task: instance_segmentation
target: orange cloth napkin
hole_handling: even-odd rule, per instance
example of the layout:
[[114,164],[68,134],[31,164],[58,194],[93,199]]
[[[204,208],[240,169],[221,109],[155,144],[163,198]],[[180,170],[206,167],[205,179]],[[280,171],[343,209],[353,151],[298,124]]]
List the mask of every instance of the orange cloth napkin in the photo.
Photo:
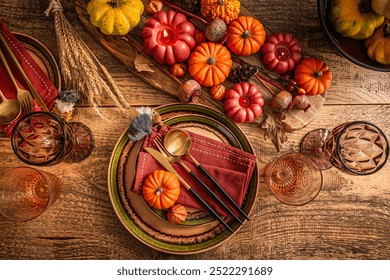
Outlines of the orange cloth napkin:
[[[217,181],[239,206],[243,201],[256,164],[256,156],[231,146],[203,136],[187,131],[190,135],[192,139],[192,146],[190,152]],[[157,169],[161,169],[165,170],[146,150],[142,149],[139,154],[137,162],[137,169],[132,191],[142,195],[142,188],[145,178]],[[226,216],[230,216],[228,212],[219,205],[192,177],[177,163],[171,163],[175,169],[191,187],[195,189],[220,215]],[[234,213],[238,215],[238,211],[224,198],[206,176],[187,158],[183,155],[182,160],[225,202]],[[181,193],[176,203],[191,207],[197,209],[205,210],[203,206],[181,185]],[[163,135],[171,128],[164,126],[158,132],[154,127],[152,134],[146,137],[143,147],[151,147],[156,148],[151,140],[158,134]]]
[[[30,81],[42,98],[42,99],[47,106],[49,110],[54,106],[54,102],[59,92],[53,84],[23,46],[9,30],[5,24],[0,19],[0,33],[17,58]],[[0,61],[0,89],[6,98],[11,99],[16,99],[16,90],[4,67]],[[23,88],[28,90],[28,86],[19,72],[17,68],[13,63],[7,52],[0,43],[0,47],[7,60],[13,74],[19,85]],[[20,117],[12,123],[7,125],[0,124],[0,130],[4,131],[8,137],[10,136],[13,128],[18,119],[22,117],[23,112]],[[33,111],[41,111],[41,109],[34,99]]]

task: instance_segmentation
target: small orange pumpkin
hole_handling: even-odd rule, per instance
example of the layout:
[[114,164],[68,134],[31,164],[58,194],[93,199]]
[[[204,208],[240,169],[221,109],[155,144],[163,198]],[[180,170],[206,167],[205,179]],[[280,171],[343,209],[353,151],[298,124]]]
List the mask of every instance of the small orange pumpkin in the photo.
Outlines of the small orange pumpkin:
[[329,87],[331,83],[332,79],[332,74],[329,69],[327,65],[321,60],[316,58],[305,58],[298,64],[294,72],[294,79],[298,87],[303,88],[306,92],[307,95],[316,95],[323,94]]
[[248,56],[253,54],[259,51],[261,47],[265,42],[266,34],[265,30],[262,24],[256,19],[250,16],[240,16],[228,25],[227,34],[228,32],[229,36],[226,43],[228,47],[234,54],[242,56]]
[[232,61],[230,53],[227,48],[220,44],[212,42],[204,42],[194,49],[190,57],[188,63],[188,71],[191,77],[202,85],[208,87],[209,87],[223,83],[228,76],[232,65]]
[[143,187],[143,197],[146,202],[152,207],[159,210],[166,209],[174,205],[180,194],[180,184],[178,180],[175,175],[167,171],[161,170],[156,170],[146,178]]
[[214,19],[218,18],[223,20],[228,25],[232,20],[236,19],[240,11],[240,0],[201,0],[200,5],[201,3],[201,12],[202,16],[206,18],[206,20],[210,22]]

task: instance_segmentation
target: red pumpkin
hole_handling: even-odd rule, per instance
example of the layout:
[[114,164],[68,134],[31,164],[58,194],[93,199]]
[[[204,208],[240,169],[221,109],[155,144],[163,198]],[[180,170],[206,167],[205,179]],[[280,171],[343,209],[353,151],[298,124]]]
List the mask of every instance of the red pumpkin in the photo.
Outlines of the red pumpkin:
[[262,114],[262,108],[264,104],[264,100],[262,97],[262,93],[258,91],[257,85],[246,83],[248,82],[243,82],[240,84],[234,84],[233,87],[226,92],[225,97],[224,108],[228,116],[233,119],[236,123],[251,122],[257,117]]
[[293,71],[297,63],[299,63],[301,59],[301,47],[296,39],[292,35],[288,33],[284,34],[280,33],[276,33],[268,37],[261,50],[262,54],[262,60],[268,69],[272,70],[281,75],[289,71]]
[[142,31],[143,45],[146,53],[153,56],[153,57],[158,63],[172,65],[176,63],[183,62],[189,57],[191,50],[195,47],[196,43],[194,38],[195,32],[194,25],[188,21],[185,15],[176,12],[172,10],[167,11],[160,11],[154,15],[154,17],[147,20],[146,19],[145,26]]
[[329,87],[331,83],[332,79],[332,74],[326,64],[322,60],[314,58],[307,58],[302,60],[300,64],[299,63],[294,72],[294,79],[297,84],[297,86],[304,89],[307,95],[316,95],[323,94]]

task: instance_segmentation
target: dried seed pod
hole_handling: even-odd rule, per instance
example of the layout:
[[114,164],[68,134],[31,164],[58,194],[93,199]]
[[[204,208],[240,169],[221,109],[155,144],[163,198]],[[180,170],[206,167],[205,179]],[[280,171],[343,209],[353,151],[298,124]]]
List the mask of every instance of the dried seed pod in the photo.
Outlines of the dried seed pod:
[[148,13],[153,14],[154,14],[162,10],[163,6],[163,3],[161,1],[157,0],[153,0],[151,1],[150,1],[146,9]]
[[311,106],[310,102],[309,104],[309,97],[308,99],[307,95],[296,95],[293,99],[290,105],[290,108],[298,109],[299,110],[303,110],[306,112]]
[[216,85],[211,87],[209,91],[210,95],[216,100],[220,100],[219,101],[224,99],[226,91],[226,89],[224,85],[220,84],[221,85]]
[[274,96],[271,102],[270,106],[274,112],[280,112],[288,110],[290,107],[291,102],[292,104],[292,94],[289,92],[285,90],[282,90]]
[[179,224],[183,223],[186,219],[187,215],[187,211],[185,207],[179,204],[176,204],[172,206],[168,209],[167,216],[168,221],[172,223],[173,224]]
[[195,32],[194,38],[197,46],[206,41],[206,37],[204,33],[198,29],[196,29]]
[[201,90],[201,86],[197,81],[190,79],[183,83],[179,89],[178,95],[179,99],[183,102],[198,102]]
[[178,77],[182,77],[186,74],[187,70],[187,65],[184,63],[176,63],[170,67],[170,72],[173,76]]
[[226,23],[222,20],[218,18],[216,19],[214,19],[208,26],[205,32],[205,34],[206,38],[210,41],[215,42],[219,41],[224,35],[227,29],[227,27]]

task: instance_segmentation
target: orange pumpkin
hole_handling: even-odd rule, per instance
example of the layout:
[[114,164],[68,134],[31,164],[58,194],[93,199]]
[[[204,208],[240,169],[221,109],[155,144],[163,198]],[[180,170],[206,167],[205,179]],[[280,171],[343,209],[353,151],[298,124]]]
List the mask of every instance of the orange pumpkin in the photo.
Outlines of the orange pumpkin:
[[298,87],[303,88],[306,92],[307,95],[314,95],[323,94],[329,87],[331,83],[332,79],[332,74],[329,69],[327,65],[321,60],[316,58],[305,58],[298,64],[294,72],[294,79]]
[[152,207],[156,209],[167,209],[173,205],[174,205],[180,194],[180,184],[178,180],[175,175],[167,171],[161,170],[156,170],[146,178],[143,187],[143,197],[146,202]]
[[256,19],[250,16],[240,16],[228,25],[227,34],[228,32],[229,36],[227,40],[227,46],[234,54],[242,56],[248,56],[253,54],[259,51],[261,47],[265,42],[266,34],[265,30],[262,24]]
[[208,87],[209,87],[223,83],[228,76],[232,65],[232,61],[230,53],[227,48],[220,44],[212,42],[204,42],[194,49],[190,57],[188,63],[188,71],[191,77],[202,85]]
[[201,14],[205,17],[207,21],[211,21],[218,18],[223,20],[228,25],[232,20],[236,19],[240,11],[240,0],[201,0],[200,5],[201,3]]

